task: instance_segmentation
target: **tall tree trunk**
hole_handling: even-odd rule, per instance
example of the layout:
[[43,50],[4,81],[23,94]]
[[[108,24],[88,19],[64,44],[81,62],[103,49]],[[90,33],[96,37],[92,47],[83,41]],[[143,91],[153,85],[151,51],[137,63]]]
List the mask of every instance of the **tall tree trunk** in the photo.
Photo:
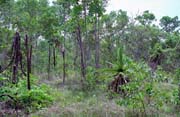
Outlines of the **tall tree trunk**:
[[54,46],[53,48],[53,62],[54,68],[56,65],[56,51]]
[[29,52],[30,50],[29,54],[30,52],[29,57],[29,73],[32,73],[32,43],[30,41],[30,48]]
[[81,29],[79,23],[77,29],[77,30],[76,34],[77,32],[77,39],[80,50],[80,54],[81,66],[81,73],[82,77],[81,81],[82,85],[84,80],[85,80],[85,76],[86,74],[85,73],[85,69],[84,56],[83,46],[81,34]]
[[[64,30],[64,39],[63,39],[63,44],[62,44],[61,52],[62,52],[62,57],[63,57],[63,84],[65,84],[65,79],[66,79],[66,61],[65,60],[66,59],[65,56],[66,56],[66,51],[65,51],[66,45],[65,44],[66,43],[66,30]],[[70,8],[70,6],[69,6],[69,1],[68,4],[63,4],[63,7],[64,7],[63,22],[66,22],[66,8]],[[69,11],[67,11],[68,13]],[[69,10],[69,9],[68,9]]]
[[49,43],[48,56],[48,66],[47,70],[48,74],[48,78],[50,81],[50,70],[51,64],[50,66],[51,62],[51,45]]
[[[66,54],[65,52],[67,52],[65,50],[66,46],[65,42],[66,44],[66,30],[64,30],[64,36],[62,48],[63,64],[63,84],[65,84],[66,72],[66,63],[65,59],[67,58],[65,58]],[[66,22],[66,11],[64,7],[64,22]],[[67,7],[66,5],[65,7]]]
[[178,89],[178,100],[179,110],[180,108],[180,82],[179,80]]
[[98,68],[100,67],[99,62],[100,46],[100,43],[98,30],[99,26],[98,28],[98,18],[96,13],[95,20],[94,30],[95,42],[96,42],[95,45],[95,67]]
[[27,69],[27,89],[30,90],[31,88],[30,80],[31,66],[31,59],[32,49],[32,45],[30,46],[30,50],[29,48],[29,44],[28,37],[26,34],[25,39],[25,43],[26,51],[26,55]]
[[12,67],[13,67],[12,71],[13,69],[12,82],[13,84],[17,83],[18,79],[17,80],[18,70],[18,65],[20,61],[20,36],[18,32],[16,32],[14,39],[14,45],[13,43],[14,49],[13,48],[14,52],[14,62]]
[[64,38],[64,43],[62,49],[63,63],[63,85],[65,83],[66,73],[66,67],[65,54],[65,36]]
[[63,44],[63,46],[59,45],[60,53],[62,55],[63,59],[63,86],[65,84],[66,72],[66,67],[65,54],[65,49]]

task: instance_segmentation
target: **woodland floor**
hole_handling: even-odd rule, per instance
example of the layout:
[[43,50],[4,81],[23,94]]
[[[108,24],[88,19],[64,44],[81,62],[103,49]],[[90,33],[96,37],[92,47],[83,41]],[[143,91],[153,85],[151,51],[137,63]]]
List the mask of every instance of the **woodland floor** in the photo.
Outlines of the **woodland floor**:
[[[156,110],[152,109],[148,109],[147,112],[148,115],[144,115],[140,112],[138,112],[134,110],[129,110],[125,107],[120,106],[116,104],[117,98],[111,99],[109,99],[107,95],[108,95],[107,91],[104,90],[104,88],[99,88],[96,90],[90,91],[85,93],[81,90],[80,89],[80,84],[76,78],[74,76],[74,78],[67,80],[64,86],[58,82],[61,82],[61,80],[53,80],[49,81],[47,80],[43,80],[46,84],[50,84],[53,88],[55,91],[53,92],[57,94],[54,95],[57,96],[55,101],[53,105],[47,108],[41,110],[35,113],[30,115],[32,117],[140,117],[148,116],[169,117],[177,117],[176,115],[159,112]],[[58,78],[53,78],[56,79]]]
[[[53,90],[53,96],[55,96],[55,100],[53,104],[50,106],[29,115],[21,115],[19,116],[38,117],[143,117],[148,115],[144,115],[140,112],[135,111],[133,110],[129,110],[125,107],[120,106],[116,104],[117,98],[109,99],[107,95],[108,95],[107,91],[104,90],[104,88],[99,88],[96,90],[83,92],[80,88],[80,84],[77,79],[74,78],[68,79],[64,85],[61,84],[62,80],[61,79],[57,80],[59,78],[55,77],[50,80],[50,81],[46,79],[43,79],[44,76],[40,76],[42,80],[38,81],[42,83],[42,82],[47,84],[51,86]],[[148,117],[177,117],[176,115],[163,113],[152,109],[147,109],[147,114],[149,113]],[[18,116],[14,114],[13,110],[7,110],[12,112],[6,116],[14,117]]]

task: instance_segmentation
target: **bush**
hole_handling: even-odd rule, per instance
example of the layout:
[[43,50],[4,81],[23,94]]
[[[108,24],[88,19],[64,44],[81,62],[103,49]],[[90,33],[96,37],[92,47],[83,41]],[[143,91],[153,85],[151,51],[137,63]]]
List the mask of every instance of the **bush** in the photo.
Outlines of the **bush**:
[[[32,86],[31,90],[29,90],[27,89],[26,80],[24,79],[22,79],[16,84],[7,83],[7,84],[1,87],[0,88],[0,95],[5,95],[2,97],[0,97],[0,101],[9,102],[7,103],[10,108],[19,109],[25,109],[25,111],[33,111],[47,106],[52,103],[53,99],[49,94],[50,94],[50,87],[49,87],[46,85],[45,84],[37,85],[37,83],[35,79],[38,79],[34,77],[31,77],[31,84]],[[13,98],[8,98],[8,97],[12,97]]]
[[97,88],[97,84],[99,81],[99,79],[97,79],[98,72],[96,72],[96,70],[94,68],[90,67],[88,67],[87,70],[88,71],[86,77],[84,90],[85,88],[87,91],[91,91]]
[[130,82],[123,86],[124,90],[126,90],[127,93],[126,96],[116,102],[120,105],[123,105],[129,107],[133,109],[140,109],[140,111],[146,113],[147,108],[153,108],[158,110],[169,111],[167,110],[174,107],[172,105],[176,102],[177,92],[177,85],[171,83],[170,81],[174,79],[171,78],[173,77],[172,75],[165,72],[161,69],[158,69],[154,74],[151,74],[151,72],[148,66],[144,63],[138,63],[138,64],[132,61],[131,62],[130,61],[126,67],[126,69],[125,74],[130,78]]
[[[173,108],[174,104],[178,102],[178,87],[177,83],[172,83],[175,78],[172,78],[175,76],[171,74],[166,72],[159,68],[157,69],[155,73],[152,73],[150,69],[146,63],[137,63],[125,56],[124,57],[124,61],[123,70],[124,68],[123,74],[129,78],[129,82],[119,87],[120,88],[124,90],[125,94],[119,93],[119,95],[114,95],[114,92],[110,92],[109,96],[114,97],[112,98],[117,98],[116,101],[118,105],[125,106],[129,108],[130,109],[137,110],[143,113],[147,113],[147,109],[152,108],[156,110],[162,110],[166,112]],[[117,72],[112,71],[114,70],[112,67],[112,70],[106,71],[106,78],[108,79],[112,79]],[[107,75],[107,73],[109,74],[111,75]]]

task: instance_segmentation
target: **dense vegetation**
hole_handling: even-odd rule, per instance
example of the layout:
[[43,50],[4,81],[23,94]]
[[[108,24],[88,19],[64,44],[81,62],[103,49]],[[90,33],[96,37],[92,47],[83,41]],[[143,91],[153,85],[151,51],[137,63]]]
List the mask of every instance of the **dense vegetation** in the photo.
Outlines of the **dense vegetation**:
[[108,14],[104,12],[109,0],[81,0],[57,0],[50,4],[45,0],[0,0],[0,116],[29,114],[34,117],[39,116],[90,116],[146,116],[150,115],[153,116],[157,115],[164,116],[176,116],[180,115],[180,44],[180,21],[177,16],[173,17],[165,16],[158,21],[154,14],[147,10],[133,18],[128,16],[126,11],[121,10],[112,12]]

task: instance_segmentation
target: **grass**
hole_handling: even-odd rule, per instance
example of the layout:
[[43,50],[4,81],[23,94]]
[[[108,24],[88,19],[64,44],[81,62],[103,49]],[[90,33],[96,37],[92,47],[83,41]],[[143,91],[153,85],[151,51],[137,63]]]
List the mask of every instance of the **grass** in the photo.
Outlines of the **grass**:
[[53,90],[51,92],[51,96],[52,94],[55,100],[54,103],[51,107],[45,108],[37,112],[30,115],[32,117],[112,117],[110,116],[115,117],[120,115],[124,116],[125,112],[125,108],[123,107],[118,106],[113,100],[108,100],[107,95],[106,97],[106,92],[100,88],[97,89],[92,91],[83,91],[81,90],[79,82],[78,82],[72,78],[70,79],[69,79],[63,87],[61,83],[60,82],[62,81],[53,79],[50,81],[46,80],[42,81],[44,82],[51,85]]
[[[65,85],[61,84],[62,80],[58,78],[54,78],[50,81],[46,80],[40,81],[44,82],[52,87],[51,95],[53,96],[55,100],[53,105],[47,108],[45,108],[37,112],[30,115],[32,117],[146,117],[144,116],[151,117],[177,117],[177,113],[172,109],[174,109],[173,105],[167,105],[162,106],[160,110],[157,109],[150,106],[146,106],[146,114],[142,113],[143,112],[135,108],[133,109],[128,108],[123,106],[120,106],[115,102],[121,98],[122,97],[116,96],[112,99],[108,99],[108,92],[103,89],[104,88],[99,88],[99,87],[94,90],[88,91],[83,91],[80,87],[80,82],[76,82],[79,80],[74,77],[70,77],[67,81]],[[159,83],[155,85],[154,89],[165,92],[168,91],[168,93],[166,93],[167,97],[171,98],[172,93],[173,93],[171,89],[175,89],[178,87],[177,86],[170,83]]]
[[73,116],[78,117],[101,117],[108,116],[106,117],[114,116],[123,115],[125,111],[124,108],[118,106],[113,102],[105,102],[102,100],[100,100],[95,97],[88,97],[90,98],[82,99],[80,102],[79,99],[71,101],[71,100],[75,98],[70,99],[71,103],[70,102],[66,103],[64,102],[56,104],[55,104],[51,107],[47,109],[41,111],[31,116],[45,117],[43,116],[52,117],[58,117],[60,116],[65,117],[69,117]]

